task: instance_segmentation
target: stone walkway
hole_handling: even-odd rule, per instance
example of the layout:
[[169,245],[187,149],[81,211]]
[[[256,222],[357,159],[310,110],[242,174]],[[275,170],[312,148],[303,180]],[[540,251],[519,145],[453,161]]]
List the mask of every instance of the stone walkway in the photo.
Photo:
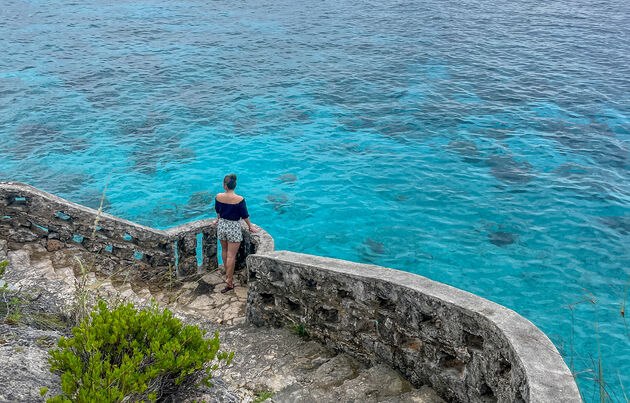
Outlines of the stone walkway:
[[[245,323],[245,315],[247,295],[247,288],[235,278],[235,289],[225,294],[219,292],[225,287],[223,268],[204,274],[200,273],[197,280],[186,282],[174,282],[172,286],[166,285],[164,289],[149,288],[145,283],[131,282],[110,278],[88,271],[86,281],[87,287],[92,295],[110,302],[123,301],[130,302],[139,307],[150,307],[152,299],[162,307],[167,307],[179,317],[226,325],[235,325]],[[56,250],[49,252],[40,245],[28,244],[21,250],[9,252],[10,267],[16,270],[24,270],[18,268],[30,268],[29,274],[20,278],[14,274],[10,283],[13,288],[26,288],[41,287],[48,288],[58,294],[64,302],[71,305],[77,282],[81,281],[81,268],[74,256],[78,257],[81,261],[86,262],[90,259],[81,248]],[[52,287],[47,286],[46,283],[56,284]]]
[[[197,324],[210,332],[219,331],[222,350],[235,351],[235,358],[230,366],[217,370],[213,379],[214,387],[199,389],[194,396],[179,396],[174,401],[250,402],[269,394],[274,394],[267,402],[443,402],[432,389],[425,387],[416,389],[393,370],[384,366],[368,367],[347,355],[334,353],[320,343],[297,336],[289,329],[256,328],[245,324],[247,288],[235,281],[235,290],[224,294],[219,293],[225,287],[220,269],[200,276],[196,280],[164,290],[150,289],[144,285],[111,280],[88,272],[87,283],[92,294],[112,302],[125,300],[139,307],[149,306],[154,299],[161,307],[167,307],[185,322]],[[0,262],[8,255],[9,265],[4,278],[11,289],[29,297],[30,309],[49,313],[66,311],[72,302],[81,270],[77,262],[67,256],[83,256],[80,248],[58,250],[50,252],[39,246],[32,246],[16,251],[6,251],[6,244],[0,244]],[[25,327],[0,325],[0,364],[0,389],[0,401],[40,401],[39,388],[46,385],[52,393],[59,393],[59,377],[49,373],[41,362],[47,351],[63,333],[63,329],[29,323]]]

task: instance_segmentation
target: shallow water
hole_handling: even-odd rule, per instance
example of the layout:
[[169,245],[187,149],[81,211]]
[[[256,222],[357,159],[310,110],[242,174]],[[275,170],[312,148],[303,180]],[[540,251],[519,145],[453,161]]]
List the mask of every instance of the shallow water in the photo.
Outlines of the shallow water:
[[[96,207],[107,182],[107,212],[161,229],[212,215],[211,203],[224,174],[236,171],[253,220],[273,234],[278,248],[377,264],[421,274],[483,296],[516,310],[544,330],[578,372],[592,367],[598,356],[594,323],[598,324],[605,378],[612,396],[622,400],[619,377],[630,391],[630,339],[619,311],[630,274],[630,83],[630,4],[626,1],[510,1],[390,2],[326,1],[311,4],[209,1],[54,1],[3,1],[0,11],[0,139],[5,146],[0,178],[23,181],[82,204]],[[579,377],[585,400],[597,399],[588,371]]]

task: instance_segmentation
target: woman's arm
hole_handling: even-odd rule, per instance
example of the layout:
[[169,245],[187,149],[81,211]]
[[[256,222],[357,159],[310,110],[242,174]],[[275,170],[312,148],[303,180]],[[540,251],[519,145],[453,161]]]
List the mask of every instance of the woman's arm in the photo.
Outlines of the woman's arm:
[[218,203],[218,199],[216,197],[215,199],[215,209],[217,216],[217,220],[215,221],[215,225],[221,217],[220,216]]
[[247,209],[245,199],[243,198],[239,204],[240,206],[241,211],[240,212],[241,218],[245,221],[248,226],[250,231],[255,233],[256,231],[257,233],[257,229],[255,229],[249,219],[249,215]]
[[251,233],[252,232],[254,233],[257,232],[259,231],[254,227],[252,223],[250,222],[249,217],[243,219],[248,226]]

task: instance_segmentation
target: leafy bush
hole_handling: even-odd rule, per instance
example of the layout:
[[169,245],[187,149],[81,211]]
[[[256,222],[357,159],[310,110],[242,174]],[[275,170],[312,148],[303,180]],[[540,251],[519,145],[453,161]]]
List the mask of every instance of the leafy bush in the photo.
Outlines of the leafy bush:
[[73,338],[60,338],[57,349],[50,351],[51,372],[61,372],[61,385],[63,394],[50,398],[47,402],[109,402],[130,401],[154,401],[186,388],[194,387],[199,374],[203,383],[210,386],[211,371],[218,368],[218,363],[206,365],[214,360],[230,363],[234,353],[219,352],[218,332],[211,339],[204,339],[205,331],[195,326],[185,326],[166,309],[161,312],[155,304],[150,309],[139,311],[130,304],[121,304],[111,310],[104,301],[100,301],[95,309],[79,326],[72,329]]

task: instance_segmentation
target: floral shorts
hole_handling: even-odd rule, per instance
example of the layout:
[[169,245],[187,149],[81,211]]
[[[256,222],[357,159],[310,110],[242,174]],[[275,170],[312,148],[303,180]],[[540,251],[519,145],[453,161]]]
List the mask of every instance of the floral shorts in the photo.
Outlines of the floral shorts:
[[223,219],[219,218],[217,226],[217,237],[221,240],[226,240],[233,243],[240,242],[243,240],[242,232],[241,228],[240,221],[235,221]]

